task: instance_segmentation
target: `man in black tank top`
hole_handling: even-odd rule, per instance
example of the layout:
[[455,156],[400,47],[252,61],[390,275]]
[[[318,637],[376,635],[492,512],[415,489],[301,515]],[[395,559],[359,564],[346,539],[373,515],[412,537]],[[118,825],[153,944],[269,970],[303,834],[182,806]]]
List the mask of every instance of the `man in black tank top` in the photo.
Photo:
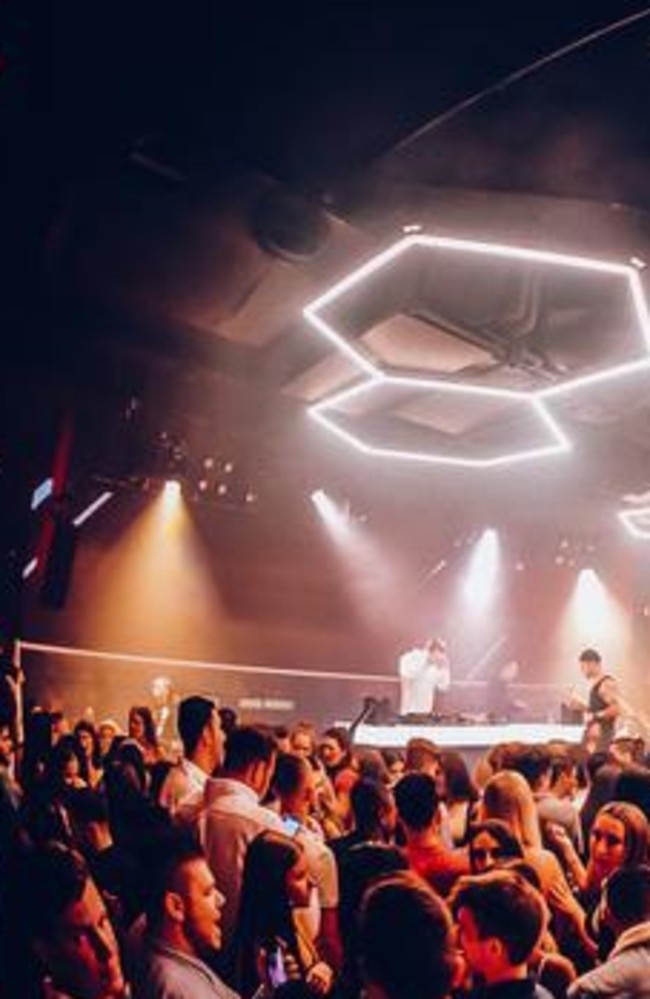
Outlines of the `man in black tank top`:
[[593,752],[606,749],[614,736],[615,724],[620,712],[618,685],[614,677],[604,673],[600,654],[594,649],[584,649],[579,658],[582,673],[591,683],[584,717],[586,726],[585,737],[593,746]]

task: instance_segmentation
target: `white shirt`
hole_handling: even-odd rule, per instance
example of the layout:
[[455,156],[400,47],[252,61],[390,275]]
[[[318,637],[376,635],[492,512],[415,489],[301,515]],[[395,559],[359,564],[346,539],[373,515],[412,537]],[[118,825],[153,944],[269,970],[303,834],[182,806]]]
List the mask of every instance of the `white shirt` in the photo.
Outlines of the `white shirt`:
[[169,810],[173,816],[180,811],[185,812],[198,808],[202,802],[208,778],[208,774],[190,760],[185,758],[171,768],[164,781],[159,794],[159,804]]
[[401,682],[401,694],[400,713],[404,715],[412,713],[423,714],[431,712],[434,707],[436,690],[447,691],[451,682],[449,661],[447,655],[440,650],[432,651],[424,647],[410,650],[401,656],[398,663]]
[[260,804],[256,792],[241,781],[224,778],[208,778],[205,788],[204,807],[198,819],[199,830],[208,861],[218,889],[225,899],[221,914],[224,951],[230,945],[235,927],[239,904],[245,856],[249,844],[258,834],[266,830],[274,830],[284,834],[284,827],[280,818],[276,813]]

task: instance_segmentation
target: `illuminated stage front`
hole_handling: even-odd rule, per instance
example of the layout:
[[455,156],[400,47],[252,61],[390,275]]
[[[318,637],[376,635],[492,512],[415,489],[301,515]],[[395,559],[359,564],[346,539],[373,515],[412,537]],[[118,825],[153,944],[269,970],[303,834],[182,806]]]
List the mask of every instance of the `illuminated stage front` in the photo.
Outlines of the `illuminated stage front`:
[[510,742],[545,743],[556,741],[574,744],[580,743],[583,733],[583,726],[552,723],[525,723],[482,724],[415,724],[377,725],[361,724],[355,729],[354,744],[361,747],[403,749],[412,738],[426,738],[439,747],[478,751],[489,749],[497,744]]

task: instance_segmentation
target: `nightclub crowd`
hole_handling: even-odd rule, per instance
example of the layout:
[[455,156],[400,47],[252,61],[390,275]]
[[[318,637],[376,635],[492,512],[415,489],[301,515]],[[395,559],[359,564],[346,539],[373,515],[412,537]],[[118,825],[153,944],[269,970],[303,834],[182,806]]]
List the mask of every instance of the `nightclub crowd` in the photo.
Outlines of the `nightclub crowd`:
[[235,713],[200,695],[181,700],[175,721],[179,743],[160,740],[149,707],[131,707],[126,733],[113,720],[71,722],[61,713],[31,707],[24,720],[24,743],[15,750],[13,717],[0,718],[0,999],[201,999],[333,997],[337,999],[512,999],[650,995],[650,866],[647,859],[650,774],[641,740],[619,739],[595,754],[568,743],[497,745],[470,769],[462,755],[413,738],[403,753],[354,748],[347,730],[335,727],[319,733],[306,721],[285,729],[239,723]]

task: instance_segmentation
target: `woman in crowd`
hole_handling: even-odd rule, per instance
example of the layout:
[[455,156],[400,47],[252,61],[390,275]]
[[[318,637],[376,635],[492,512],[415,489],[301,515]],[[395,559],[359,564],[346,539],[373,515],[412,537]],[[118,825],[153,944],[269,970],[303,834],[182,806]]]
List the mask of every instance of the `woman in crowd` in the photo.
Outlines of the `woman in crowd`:
[[521,844],[507,823],[497,819],[489,819],[470,827],[468,838],[469,853],[471,870],[473,874],[482,874],[506,860],[523,858],[523,850]]
[[89,721],[81,720],[75,725],[74,734],[75,743],[79,757],[81,766],[80,770],[82,778],[89,787],[96,789],[99,785],[103,777],[98,734],[96,729]]
[[165,754],[159,743],[151,710],[148,706],[133,706],[129,712],[128,727],[129,737],[137,742],[142,752],[145,765],[149,768],[164,759]]
[[465,844],[472,807],[478,798],[478,793],[473,783],[464,759],[458,751],[446,750],[440,754],[441,773],[440,782],[440,793],[444,799],[448,818],[449,828],[454,845],[459,846]]
[[262,984],[274,986],[290,981],[304,983],[305,994],[326,995],[333,985],[333,971],[319,956],[312,941],[302,935],[294,918],[294,908],[305,908],[309,904],[312,886],[303,849],[296,840],[275,832],[265,832],[254,839],[247,850],[244,868],[236,950],[238,988],[244,999],[249,999]]
[[491,777],[485,787],[481,810],[481,819],[500,819],[509,825],[522,847],[524,857],[537,873],[543,894],[553,917],[553,932],[561,949],[580,967],[584,967],[595,953],[595,946],[586,929],[585,912],[571,891],[563,869],[554,853],[542,846],[541,830],[532,791],[525,778],[515,771],[504,770]]

